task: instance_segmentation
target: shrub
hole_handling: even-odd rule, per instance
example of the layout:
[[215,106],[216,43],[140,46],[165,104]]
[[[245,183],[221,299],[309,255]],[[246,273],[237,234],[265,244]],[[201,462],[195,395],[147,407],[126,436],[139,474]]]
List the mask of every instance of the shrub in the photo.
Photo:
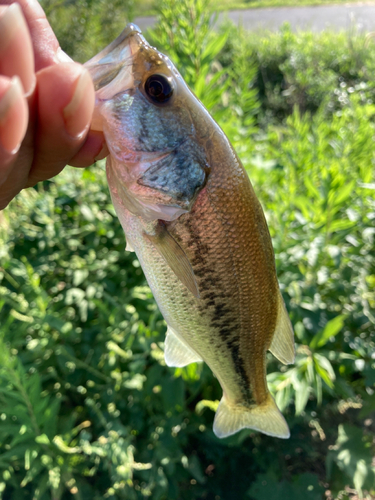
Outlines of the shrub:
[[[301,112],[309,111],[314,113],[319,109],[325,109],[329,117],[333,111],[345,108],[348,104],[350,95],[357,94],[364,104],[374,102],[374,84],[372,76],[374,71],[375,55],[373,48],[373,37],[352,31],[337,34],[327,31],[321,33],[303,32],[294,33],[286,23],[280,32],[249,34],[242,44],[242,49],[251,65],[255,64],[257,68],[255,86],[258,90],[261,106],[259,121],[262,126],[267,126],[268,123],[281,122],[292,113],[296,104]],[[225,49],[220,55],[220,61],[224,67],[230,67],[238,49],[236,28],[228,26],[230,34]],[[246,75],[246,64],[242,68]]]

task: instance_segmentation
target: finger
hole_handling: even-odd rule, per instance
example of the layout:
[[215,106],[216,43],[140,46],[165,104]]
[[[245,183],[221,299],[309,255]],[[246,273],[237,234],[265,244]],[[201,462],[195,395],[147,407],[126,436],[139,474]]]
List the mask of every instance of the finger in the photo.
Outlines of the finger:
[[[59,57],[60,47],[55,35],[48,21],[42,8],[37,0],[18,0],[19,5],[20,5],[26,19],[27,24],[29,28],[35,56],[35,70],[36,72],[50,65],[60,62]],[[2,5],[6,5],[13,4],[15,0],[1,0]]]
[[62,63],[44,69],[37,74],[38,114],[38,127],[35,142],[34,160],[29,176],[28,186],[34,185],[40,180],[46,179],[58,174],[78,152],[84,143],[91,121],[95,100],[93,83],[87,70],[77,63]]
[[91,165],[95,162],[105,158],[109,153],[104,137],[103,133],[98,131],[94,131],[90,130],[85,141],[83,145],[77,154],[69,161],[69,165],[77,167],[87,167]]
[[23,95],[23,89],[19,78],[15,77],[10,80],[0,76],[0,185],[4,183],[9,174],[16,156],[26,132],[28,117],[28,109],[26,101]]
[[0,9],[0,74],[10,77],[17,75],[20,77],[25,94],[30,95],[34,89],[36,80],[34,72],[34,58],[31,40],[26,22],[19,5],[15,3],[8,7]]

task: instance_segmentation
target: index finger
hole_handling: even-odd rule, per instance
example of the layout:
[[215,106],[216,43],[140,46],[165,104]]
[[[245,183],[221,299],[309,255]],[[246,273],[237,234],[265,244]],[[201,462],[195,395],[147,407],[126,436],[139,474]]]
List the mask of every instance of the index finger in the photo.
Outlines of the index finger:
[[[62,53],[59,44],[55,35],[38,0],[18,0],[17,3],[20,5],[27,22],[29,28],[33,46],[35,59],[35,72],[39,71],[39,70],[60,62],[60,53]],[[15,2],[12,0],[0,0],[0,5],[9,5]]]

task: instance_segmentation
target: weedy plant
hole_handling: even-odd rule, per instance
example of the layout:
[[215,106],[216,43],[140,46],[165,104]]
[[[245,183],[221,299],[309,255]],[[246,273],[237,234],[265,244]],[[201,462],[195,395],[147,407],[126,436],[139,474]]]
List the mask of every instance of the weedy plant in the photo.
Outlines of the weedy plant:
[[[330,98],[307,113],[308,106],[285,107],[283,117],[268,104],[259,80],[262,58],[268,57],[266,68],[279,65],[272,36],[254,41],[251,35],[225,27],[215,45],[204,0],[167,1],[160,10],[160,24],[153,34],[155,44],[173,58],[195,92],[212,111],[239,152],[264,207],[273,239],[280,284],[296,332],[297,356],[295,365],[283,367],[269,354],[268,382],[291,427],[291,438],[285,442],[247,430],[221,441],[212,432],[213,411],[222,394],[208,367],[197,363],[176,371],[166,367],[163,359],[164,323],[147,286],[135,254],[124,251],[124,235],[111,205],[102,162],[85,171],[68,169],[57,178],[22,193],[0,217],[0,498],[4,500],[127,499],[177,500],[246,498],[256,500],[267,498],[301,500],[371,498],[375,493],[374,453],[375,371],[375,253],[374,106],[361,91],[347,92],[345,105],[329,106]],[[321,49],[322,71],[343,55],[340,35],[324,35],[331,40],[329,55]],[[301,61],[312,47],[299,43],[304,36],[286,32],[277,36],[286,38],[285,46]],[[370,46],[363,53],[363,74],[371,68]],[[349,72],[358,65],[349,51],[346,63]],[[341,65],[332,68],[339,83]]]
[[76,61],[84,63],[103,48],[114,40],[125,26],[126,22],[131,21],[134,13],[134,0],[112,0],[108,2],[104,0],[39,0],[55,33],[62,49]]

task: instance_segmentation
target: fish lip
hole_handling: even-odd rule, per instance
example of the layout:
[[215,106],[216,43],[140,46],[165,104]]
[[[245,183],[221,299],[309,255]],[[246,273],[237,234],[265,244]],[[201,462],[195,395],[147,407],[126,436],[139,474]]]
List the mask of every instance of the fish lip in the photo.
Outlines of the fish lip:
[[[137,33],[142,34],[142,32],[140,28],[134,23],[128,23],[124,29],[121,33],[118,38],[122,37],[124,38],[132,34]],[[115,41],[117,40],[116,38]]]
[[136,34],[138,34],[142,36],[143,41],[147,43],[143,37],[142,32],[138,26],[132,23],[129,23],[115,40],[108,45],[97,54],[87,61],[87,62],[83,65],[89,69],[90,67],[101,63],[106,56],[111,53],[120,45],[128,39],[129,39]]

